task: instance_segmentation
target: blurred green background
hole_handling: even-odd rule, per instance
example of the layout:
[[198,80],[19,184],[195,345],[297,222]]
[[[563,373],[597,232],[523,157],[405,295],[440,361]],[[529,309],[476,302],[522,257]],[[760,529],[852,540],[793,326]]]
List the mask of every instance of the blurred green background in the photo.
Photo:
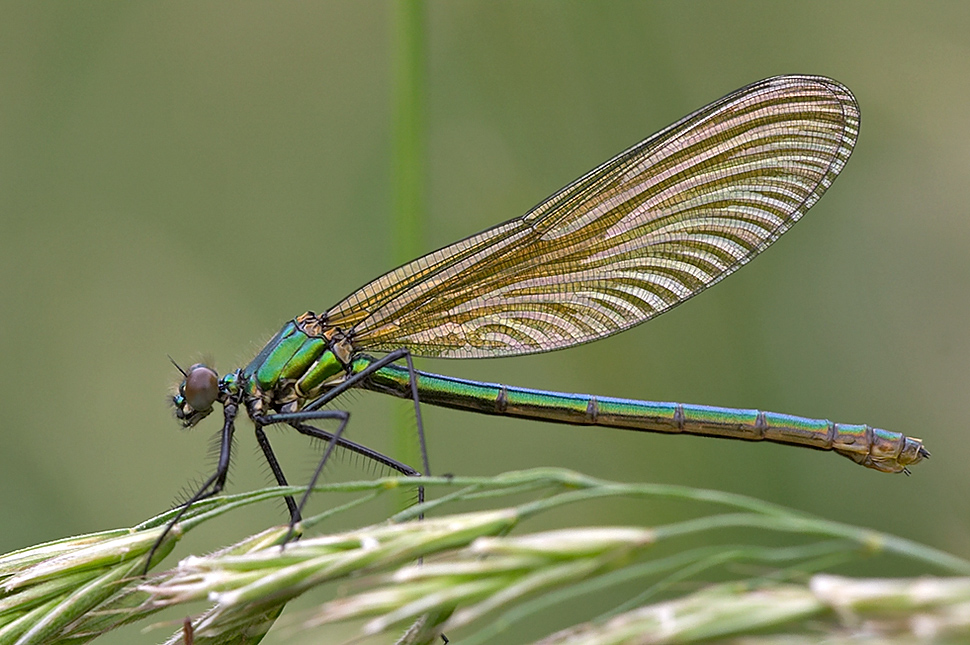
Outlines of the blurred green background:
[[[842,176],[802,223],[750,266],[714,289],[650,324],[597,343],[554,354],[492,361],[422,361],[422,367],[452,375],[560,390],[762,409],[876,425],[923,438],[934,457],[907,477],[880,475],[833,455],[776,446],[550,425],[425,408],[432,462],[437,473],[484,474],[555,464],[613,479],[691,484],[757,496],[828,517],[888,531],[970,558],[967,421],[970,294],[970,39],[970,5],[872,2],[770,3],[433,2],[427,12],[427,209],[422,248],[432,250],[522,212],[605,159],[700,106],[755,80],[781,73],[825,74],[853,89],[863,113],[860,142]],[[185,364],[210,355],[223,372],[246,362],[282,322],[308,309],[323,310],[390,267],[393,8],[389,3],[5,3],[0,32],[0,390],[4,399],[0,456],[0,553],[56,537],[135,523],[167,507],[187,483],[210,472],[209,444],[219,425],[213,418],[192,432],[179,432],[165,399],[177,375],[166,354]],[[389,431],[408,403],[366,393],[350,399],[353,438],[378,449],[392,446]],[[280,506],[240,514],[179,546],[177,556],[224,543],[286,518]],[[230,491],[270,484],[247,424],[241,424]],[[582,522],[658,523],[679,512],[640,504],[582,509]],[[303,439],[280,432],[272,436],[292,482],[305,481],[317,457]],[[102,642],[158,642],[168,632],[127,631]],[[911,564],[883,560],[868,573],[919,575]],[[327,474],[332,478],[370,476],[347,459]],[[562,624],[555,615],[522,633],[532,639]]]

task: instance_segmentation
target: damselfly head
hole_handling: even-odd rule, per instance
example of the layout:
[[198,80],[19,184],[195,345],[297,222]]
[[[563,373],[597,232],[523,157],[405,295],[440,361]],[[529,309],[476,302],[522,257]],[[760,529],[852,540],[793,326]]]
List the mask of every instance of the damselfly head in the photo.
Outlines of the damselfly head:
[[176,417],[180,420],[184,427],[192,427],[212,411],[212,407],[219,397],[219,376],[214,370],[204,364],[198,363],[183,372],[184,378],[178,387],[178,393],[173,396]]

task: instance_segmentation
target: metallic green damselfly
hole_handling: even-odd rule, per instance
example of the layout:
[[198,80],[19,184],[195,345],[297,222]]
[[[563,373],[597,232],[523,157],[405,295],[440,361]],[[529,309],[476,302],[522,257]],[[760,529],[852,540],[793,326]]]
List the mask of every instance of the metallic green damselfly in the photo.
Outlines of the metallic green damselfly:
[[[173,400],[177,416],[186,427],[194,426],[220,402],[224,408],[223,443],[217,471],[189,502],[220,492],[225,482],[235,417],[242,406],[256,425],[257,439],[280,485],[286,482],[262,429],[269,424],[286,423],[304,434],[329,440],[327,455],[336,446],[346,447],[408,475],[418,471],[343,438],[347,412],[320,409],[349,388],[362,388],[413,399],[420,420],[418,402],[484,413],[574,424],[767,441],[834,451],[860,464],[884,472],[902,472],[929,455],[918,439],[876,428],[759,411],[548,392],[459,379],[414,370],[410,356],[461,358],[512,356],[561,349],[616,334],[672,308],[737,270],[788,230],[822,195],[845,165],[857,140],[860,110],[852,93],[837,81],[815,76],[781,76],[754,83],[702,108],[592,170],[521,216],[431,253],[379,277],[324,313],[307,312],[286,323],[249,365],[221,377],[201,363],[190,367]],[[313,427],[310,422],[331,418],[341,422],[335,434]],[[299,519],[301,504],[287,500],[294,520]],[[364,352],[385,352],[379,359]]]

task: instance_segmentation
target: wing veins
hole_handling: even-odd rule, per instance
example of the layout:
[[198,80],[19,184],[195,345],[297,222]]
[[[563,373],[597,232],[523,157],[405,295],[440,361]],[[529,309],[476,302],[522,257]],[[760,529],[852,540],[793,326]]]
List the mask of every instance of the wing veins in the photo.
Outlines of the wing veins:
[[386,351],[407,346],[414,354],[448,357],[500,356],[547,351],[601,338],[638,324],[688,299],[728,275],[775,241],[823,194],[847,161],[858,133],[858,107],[847,88],[822,77],[796,76],[767,79],[731,94],[699,110],[592,170],[519,217],[429,254],[376,279],[327,312],[327,323],[350,330],[356,347]]

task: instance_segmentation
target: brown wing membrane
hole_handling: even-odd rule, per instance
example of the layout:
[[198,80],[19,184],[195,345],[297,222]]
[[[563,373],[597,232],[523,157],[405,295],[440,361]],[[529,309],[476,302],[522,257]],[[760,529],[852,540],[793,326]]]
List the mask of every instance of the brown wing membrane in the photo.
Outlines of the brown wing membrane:
[[384,351],[405,347],[417,356],[476,357],[515,355],[553,350],[602,338],[650,319],[693,296],[736,270],[786,232],[823,194],[847,162],[858,135],[859,110],[851,91],[831,79],[807,76],[783,76],[763,80],[728,95],[632,147],[566,187],[523,216],[436,251],[388,273],[354,293],[327,313],[329,324],[353,331],[353,342],[357,348]]

